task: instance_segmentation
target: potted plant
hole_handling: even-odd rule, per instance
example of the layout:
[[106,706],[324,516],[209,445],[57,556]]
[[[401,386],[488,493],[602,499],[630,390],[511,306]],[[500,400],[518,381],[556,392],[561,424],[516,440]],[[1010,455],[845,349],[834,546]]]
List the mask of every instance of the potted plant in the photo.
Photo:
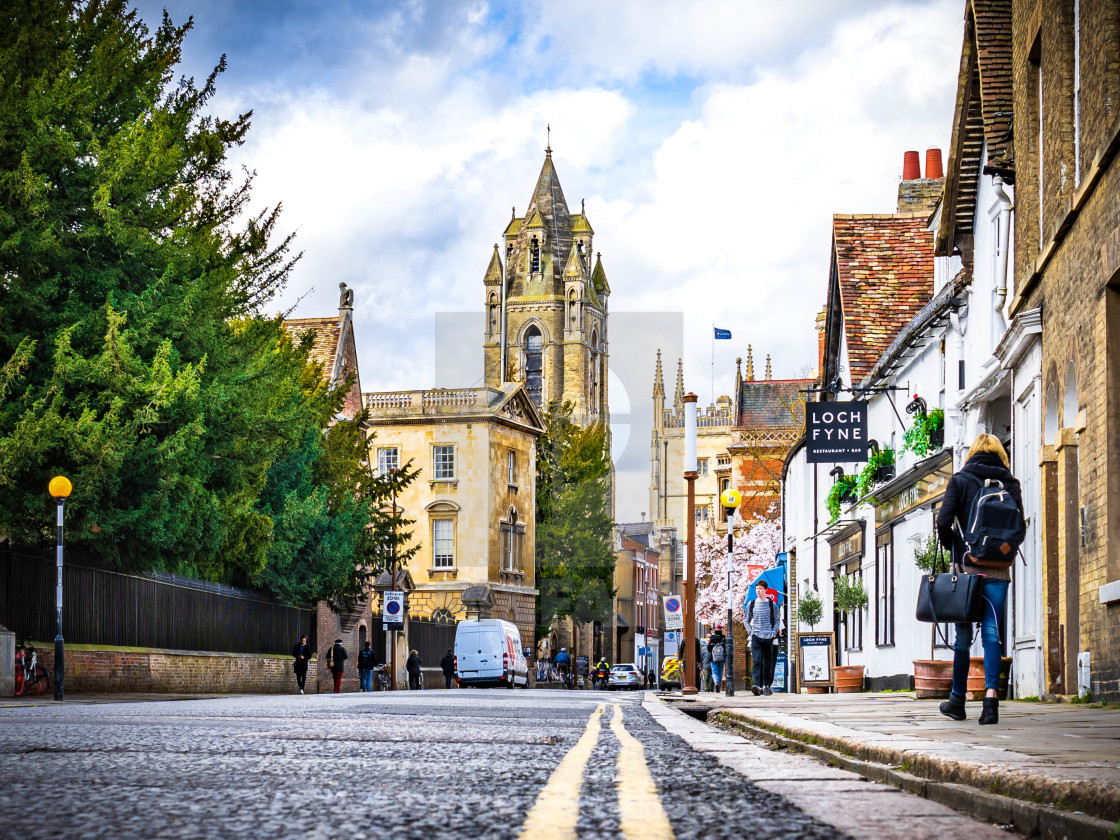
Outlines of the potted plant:
[[904,449],[913,452],[916,457],[921,458],[934,451],[941,449],[944,445],[944,409],[937,408],[927,413],[923,411],[917,413],[911,426],[904,434]]
[[857,490],[858,476],[839,475],[833,485],[826,499],[826,507],[830,516],[829,523],[835,522],[839,517],[842,504],[854,501],[857,496]]
[[[873,450],[866,464],[859,474],[857,481],[857,493],[859,497],[867,497],[872,487],[876,484],[885,482],[895,478],[895,453],[893,449]],[[869,501],[874,503],[874,499],[869,497]]]
[[[914,680],[917,699],[945,699],[949,697],[952,681],[952,660],[934,660],[934,649],[936,626],[931,624],[930,658],[926,660],[914,660]],[[936,535],[930,535],[917,546],[914,553],[915,566],[925,574],[941,574],[949,571],[951,560],[949,552],[940,546]]]
[[[834,580],[834,604],[837,611],[846,615],[867,607],[869,598],[861,578],[841,575]],[[855,693],[863,690],[865,665],[848,665],[834,667],[836,691],[840,693]]]
[[798,604],[797,615],[798,620],[802,623],[810,626],[811,630],[815,629],[815,625],[820,622],[823,616],[823,610],[822,603],[818,594],[813,590],[808,590],[801,598]]

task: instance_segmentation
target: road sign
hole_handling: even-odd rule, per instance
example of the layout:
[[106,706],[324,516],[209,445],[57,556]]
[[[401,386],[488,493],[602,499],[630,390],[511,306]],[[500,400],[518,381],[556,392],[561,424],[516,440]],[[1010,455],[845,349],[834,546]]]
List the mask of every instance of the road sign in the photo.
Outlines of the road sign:
[[404,591],[386,591],[383,598],[383,626],[390,628],[402,628],[404,623]]
[[683,629],[684,625],[682,599],[678,596],[671,595],[664,597],[664,603],[665,619],[664,628],[672,630]]

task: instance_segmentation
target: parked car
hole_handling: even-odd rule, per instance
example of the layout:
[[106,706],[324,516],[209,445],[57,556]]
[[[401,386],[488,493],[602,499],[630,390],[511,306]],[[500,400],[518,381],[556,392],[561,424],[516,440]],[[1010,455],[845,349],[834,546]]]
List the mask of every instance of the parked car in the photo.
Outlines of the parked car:
[[616,664],[610,668],[607,684],[608,690],[621,689],[639,689],[644,688],[644,679],[635,664]]
[[661,674],[659,678],[659,688],[663,690],[682,687],[682,662],[675,656],[665,656],[663,660]]
[[528,664],[524,654],[519,630],[513,623],[498,619],[477,619],[460,621],[457,626],[454,647],[456,681],[460,687],[481,686],[528,687]]

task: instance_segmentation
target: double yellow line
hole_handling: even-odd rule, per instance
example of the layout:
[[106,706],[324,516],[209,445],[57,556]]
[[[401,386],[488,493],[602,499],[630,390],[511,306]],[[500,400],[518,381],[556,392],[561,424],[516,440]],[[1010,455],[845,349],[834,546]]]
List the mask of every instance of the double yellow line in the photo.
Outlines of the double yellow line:
[[[605,705],[600,704],[592,714],[581,737],[553,772],[527,816],[518,840],[574,840],[578,817],[583,773],[599,738]],[[621,707],[614,703],[610,728],[621,744],[617,762],[617,786],[622,836],[627,840],[672,840],[674,835],[644,756],[644,747],[623,727]]]

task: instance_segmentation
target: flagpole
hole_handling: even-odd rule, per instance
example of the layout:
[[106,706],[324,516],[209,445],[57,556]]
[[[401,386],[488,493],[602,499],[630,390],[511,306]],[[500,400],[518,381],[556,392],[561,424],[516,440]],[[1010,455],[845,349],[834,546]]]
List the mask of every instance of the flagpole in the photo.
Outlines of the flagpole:
[[711,405],[714,405],[714,356],[715,328],[713,322],[712,327],[712,356],[711,379]]

